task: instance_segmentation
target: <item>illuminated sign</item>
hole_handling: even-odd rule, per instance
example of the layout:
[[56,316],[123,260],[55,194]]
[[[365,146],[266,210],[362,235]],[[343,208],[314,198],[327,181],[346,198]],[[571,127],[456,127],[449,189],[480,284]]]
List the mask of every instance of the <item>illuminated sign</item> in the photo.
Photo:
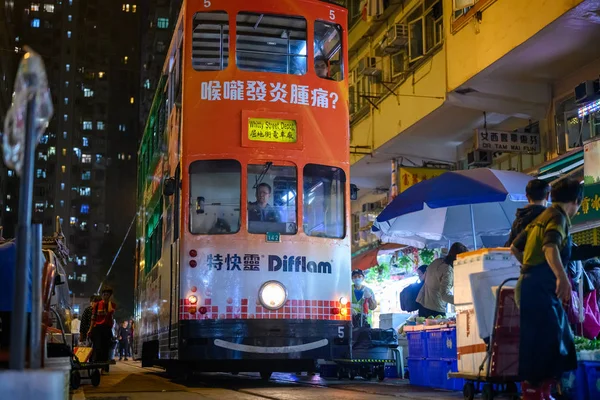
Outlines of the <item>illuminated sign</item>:
[[272,142],[283,143],[296,143],[297,139],[297,123],[293,120],[284,120],[260,118],[249,118],[248,123],[248,139],[252,141]]
[[400,171],[399,176],[400,179],[399,184],[399,192],[402,193],[410,187],[425,180],[437,177],[444,173],[448,171],[444,169],[428,168],[400,167]]
[[588,115],[596,112],[600,110],[600,100],[597,100],[583,107],[579,108],[578,113],[579,118],[582,118]]

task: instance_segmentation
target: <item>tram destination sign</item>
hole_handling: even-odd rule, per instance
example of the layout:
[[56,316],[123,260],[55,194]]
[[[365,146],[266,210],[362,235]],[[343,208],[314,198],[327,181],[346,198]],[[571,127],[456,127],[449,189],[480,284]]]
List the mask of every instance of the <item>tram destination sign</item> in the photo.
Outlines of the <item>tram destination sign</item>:
[[297,143],[297,124],[295,120],[268,119],[266,118],[248,118],[248,139],[252,141],[272,142],[283,143]]
[[492,130],[477,129],[475,132],[475,150],[509,153],[516,153],[539,154],[541,150],[539,133],[527,133],[511,132]]

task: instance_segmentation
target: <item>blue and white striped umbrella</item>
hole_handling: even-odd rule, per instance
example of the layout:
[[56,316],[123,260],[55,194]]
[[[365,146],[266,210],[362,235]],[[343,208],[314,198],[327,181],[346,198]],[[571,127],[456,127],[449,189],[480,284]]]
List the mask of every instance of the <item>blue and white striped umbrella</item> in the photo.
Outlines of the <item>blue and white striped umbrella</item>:
[[418,247],[446,246],[450,242],[458,241],[473,248],[482,247],[482,238],[507,235],[515,218],[516,210],[526,205],[527,201],[525,190],[528,182],[534,178],[525,174],[509,171],[502,171],[483,168],[461,171],[447,172],[435,178],[420,183],[411,187],[396,197],[379,215],[373,225],[373,232],[385,242],[398,243]]

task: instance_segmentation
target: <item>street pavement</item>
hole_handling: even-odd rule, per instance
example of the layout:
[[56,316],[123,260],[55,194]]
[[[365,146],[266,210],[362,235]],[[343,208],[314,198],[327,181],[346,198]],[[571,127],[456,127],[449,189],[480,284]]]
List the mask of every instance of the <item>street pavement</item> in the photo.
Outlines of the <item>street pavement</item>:
[[358,378],[354,381],[331,379],[322,379],[318,376],[305,376],[299,377],[293,374],[274,374],[269,382],[262,381],[257,374],[241,374],[237,376],[226,374],[203,374],[195,376],[187,382],[176,382],[167,378],[162,369],[142,369],[139,362],[119,362],[111,367],[109,374],[103,375],[100,385],[95,388],[83,379],[81,388],[71,394],[71,400],[197,400],[201,399],[222,400],[340,400],[389,400],[394,398],[400,400],[408,399],[421,400],[429,399],[444,400],[455,400],[463,398],[462,393],[454,392],[427,390],[423,388],[411,387],[406,380],[388,379],[382,382],[374,381],[363,381]]

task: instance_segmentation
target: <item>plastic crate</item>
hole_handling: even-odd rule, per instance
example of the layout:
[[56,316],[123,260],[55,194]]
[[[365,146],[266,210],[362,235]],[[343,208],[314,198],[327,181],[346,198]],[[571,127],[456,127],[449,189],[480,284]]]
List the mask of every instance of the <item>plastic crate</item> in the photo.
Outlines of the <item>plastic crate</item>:
[[589,362],[585,361],[582,363],[585,370],[585,374],[587,379],[587,399],[600,399],[600,362]]
[[448,373],[453,372],[458,372],[457,360],[445,360],[441,359],[439,360],[430,359],[426,360],[427,368],[426,372],[429,378],[429,383],[431,387],[455,391],[456,390],[462,390],[464,384],[464,380],[460,379],[448,378]]
[[[588,388],[589,384],[586,372],[586,366],[583,362],[579,362],[577,371],[570,371],[564,374],[562,380],[562,387],[565,398],[572,400],[591,400],[594,398],[590,398]],[[587,364],[594,364],[599,365],[600,363],[595,363],[591,362]]]
[[408,357],[415,359],[428,358],[427,347],[427,337],[425,331],[417,331],[415,332],[407,332],[408,346]]
[[408,366],[409,380],[411,385],[429,387],[430,385],[430,379],[427,369],[427,360],[423,359],[414,359],[408,358]]
[[430,331],[426,331],[427,357],[433,359],[449,359],[453,360],[457,359],[456,334],[456,328],[437,330]]

